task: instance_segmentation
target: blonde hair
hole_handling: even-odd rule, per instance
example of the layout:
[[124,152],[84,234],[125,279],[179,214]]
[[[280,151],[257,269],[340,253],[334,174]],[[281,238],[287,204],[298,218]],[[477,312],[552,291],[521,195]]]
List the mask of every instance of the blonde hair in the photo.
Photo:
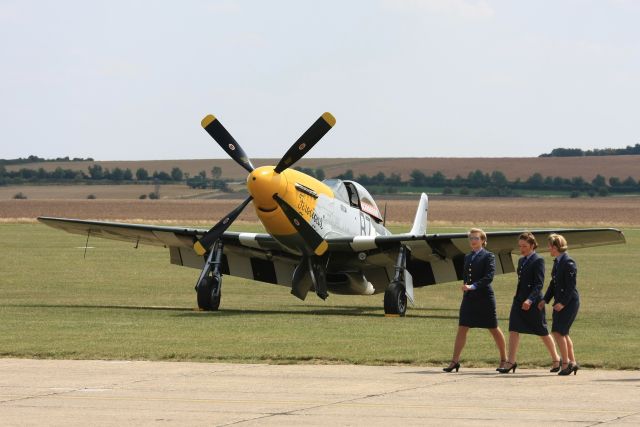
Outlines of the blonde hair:
[[486,233],[481,229],[477,228],[473,228],[469,230],[468,235],[475,233],[479,234],[482,241],[482,246],[485,247],[487,243],[487,238]]
[[548,236],[548,241],[551,246],[555,247],[558,251],[562,253],[568,250],[568,245],[566,239],[561,235],[553,233]]
[[524,232],[519,236],[519,240],[523,240],[532,245],[534,249],[536,249],[538,245],[534,235],[530,232]]

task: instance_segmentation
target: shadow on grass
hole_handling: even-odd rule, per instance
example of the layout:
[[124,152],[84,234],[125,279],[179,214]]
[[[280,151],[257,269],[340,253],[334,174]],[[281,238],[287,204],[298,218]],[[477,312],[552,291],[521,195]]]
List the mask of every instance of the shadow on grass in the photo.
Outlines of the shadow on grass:
[[101,305],[79,304],[19,304],[14,305],[4,305],[4,307],[11,307],[40,308],[56,308],[67,309],[71,308],[88,309],[104,309],[139,310],[162,311],[180,311],[191,312],[197,310],[191,307],[180,307],[158,306],[146,306],[124,305]]
[[[287,308],[277,309],[222,309],[218,311],[201,311],[195,308],[191,307],[149,306],[127,305],[69,304],[17,304],[3,306],[8,307],[43,308],[64,309],[71,309],[128,310],[153,311],[166,311],[181,312],[173,316],[184,317],[204,316],[225,317],[248,315],[283,315],[340,316],[371,317],[380,318],[384,317],[380,307],[376,306],[335,306],[319,309],[304,310]],[[431,315],[421,313],[431,311],[427,309],[409,310],[407,317],[411,318],[432,319],[457,319],[458,315]],[[447,309],[438,309],[444,311]]]
[[[276,310],[270,309],[221,309],[220,311],[206,312],[196,312],[177,314],[175,315],[179,317],[188,317],[205,315],[219,317],[225,317],[240,316],[249,314],[262,315],[281,315],[285,314],[294,315],[317,316],[343,316],[364,317],[385,318],[384,314],[381,312],[380,307],[327,307],[327,309],[303,311],[299,310],[283,309]],[[434,319],[458,319],[458,316],[432,315],[409,313],[407,318]]]
[[453,378],[458,376],[469,377],[483,377],[500,378],[504,377],[517,378],[530,378],[545,377],[550,375],[529,373],[525,374],[501,374],[495,371],[495,368],[488,367],[486,371],[469,371],[465,372],[462,367],[458,373],[448,373],[443,371],[439,368],[435,368],[438,370],[410,371],[397,373],[400,374],[409,374],[432,375],[442,375],[445,377],[449,377]]

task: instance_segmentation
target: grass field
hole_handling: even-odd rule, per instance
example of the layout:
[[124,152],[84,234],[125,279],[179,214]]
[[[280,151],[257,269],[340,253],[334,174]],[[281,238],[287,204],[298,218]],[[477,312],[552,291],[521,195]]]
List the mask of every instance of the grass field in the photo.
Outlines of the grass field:
[[[198,271],[168,264],[168,250],[146,246],[136,250],[124,243],[98,239],[90,241],[87,257],[83,259],[84,238],[54,230],[39,224],[5,224],[0,225],[0,357],[222,361],[287,363],[336,363],[381,364],[398,363],[443,365],[450,359],[461,294],[456,284],[446,284],[417,289],[416,306],[409,309],[407,318],[384,318],[381,295],[362,297],[331,295],[325,303],[311,294],[305,303],[293,297],[286,288],[228,277],[224,280],[221,312],[196,312],[194,285]],[[625,229],[628,244],[580,250],[572,253],[579,265],[579,288],[582,300],[581,311],[572,331],[579,362],[586,367],[640,369],[640,316],[637,306],[640,295],[637,268],[640,250],[640,229]],[[487,331],[475,330],[470,333],[462,361],[464,366],[495,366],[497,353]],[[547,366],[551,362],[537,337],[523,336],[518,363],[523,366]],[[494,285],[497,296],[500,326],[506,331],[515,276],[497,276]]]

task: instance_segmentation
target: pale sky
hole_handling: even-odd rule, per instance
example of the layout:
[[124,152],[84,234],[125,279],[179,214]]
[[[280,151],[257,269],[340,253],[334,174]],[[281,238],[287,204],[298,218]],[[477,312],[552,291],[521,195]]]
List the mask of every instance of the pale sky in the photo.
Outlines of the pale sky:
[[332,111],[338,123],[307,156],[312,157],[468,157],[535,156],[556,147],[603,148],[640,144],[640,0],[493,1],[489,0],[251,1],[52,1],[0,0],[0,158],[26,157],[31,154],[46,157],[93,157],[100,160],[223,158],[225,154],[200,127],[200,119],[209,113],[216,115],[252,158],[279,157],[323,111]]

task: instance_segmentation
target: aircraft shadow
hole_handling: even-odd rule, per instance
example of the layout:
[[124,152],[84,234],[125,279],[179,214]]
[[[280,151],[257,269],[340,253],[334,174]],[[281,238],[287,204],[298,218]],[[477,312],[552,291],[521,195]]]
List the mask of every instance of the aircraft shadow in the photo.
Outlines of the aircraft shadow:
[[[219,311],[207,312],[196,312],[176,314],[176,316],[183,317],[200,316],[205,315],[219,317],[223,317],[238,316],[250,314],[261,315],[280,315],[285,314],[292,315],[315,316],[343,316],[366,317],[382,318],[384,316],[379,307],[345,307],[339,308],[333,307],[329,307],[325,309],[315,309],[306,311],[285,309],[278,310],[266,309],[220,309]],[[458,319],[458,316],[433,315],[410,313],[406,316],[412,318],[437,319]]]
[[71,308],[90,309],[110,309],[133,310],[167,311],[186,311],[184,312],[194,311],[195,309],[191,307],[180,307],[158,306],[146,306],[124,305],[101,305],[79,304],[22,304],[18,305],[13,305],[12,307],[44,308],[62,308],[67,309]]
[[[246,315],[281,315],[332,316],[374,317],[379,318],[384,317],[379,306],[335,306],[318,309],[305,310],[281,309],[228,309],[222,308],[218,311],[201,311],[193,307],[149,306],[137,305],[117,305],[79,304],[19,304],[12,307],[78,309],[134,310],[155,311],[163,311],[180,312],[174,316],[182,317],[203,316],[228,317]],[[457,319],[458,315],[434,315],[424,313],[431,311],[447,311],[447,309],[409,309],[407,316],[411,318],[438,319]]]

